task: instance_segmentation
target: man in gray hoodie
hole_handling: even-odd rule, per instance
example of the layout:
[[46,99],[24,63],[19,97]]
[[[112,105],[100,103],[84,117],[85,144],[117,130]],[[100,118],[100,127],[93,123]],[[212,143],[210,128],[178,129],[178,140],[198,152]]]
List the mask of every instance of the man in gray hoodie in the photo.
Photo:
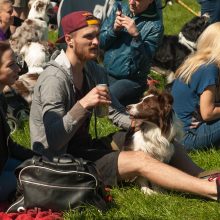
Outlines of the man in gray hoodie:
[[46,156],[50,159],[55,156],[65,153],[70,153],[77,157],[82,157],[94,161],[101,174],[105,184],[110,185],[116,185],[118,180],[141,176],[165,188],[189,192],[211,198],[217,199],[219,193],[217,193],[216,183],[194,177],[200,173],[202,169],[195,165],[179,145],[176,143],[175,153],[171,161],[172,166],[165,164],[153,158],[149,155],[141,151],[114,151],[100,142],[93,141],[89,135],[89,124],[91,117],[92,109],[99,105],[106,104],[111,104],[109,115],[111,119],[120,127],[128,128],[130,125],[130,120],[117,103],[117,100],[110,96],[105,87],[96,87],[97,84],[103,83],[107,83],[106,73],[104,69],[91,60],[97,58],[99,42],[99,20],[90,13],[85,11],[78,11],[69,14],[62,18],[61,23],[65,34],[57,41],[62,42],[66,42],[67,46],[66,52],[62,51],[54,60],[47,64],[44,71],[40,76],[35,87],[33,100],[30,115],[30,125],[32,146],[34,150]]

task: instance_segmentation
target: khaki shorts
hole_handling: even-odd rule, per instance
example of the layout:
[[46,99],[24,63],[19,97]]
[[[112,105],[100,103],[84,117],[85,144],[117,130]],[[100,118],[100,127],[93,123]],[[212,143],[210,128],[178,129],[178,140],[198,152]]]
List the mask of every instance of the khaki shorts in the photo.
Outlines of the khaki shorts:
[[28,4],[29,0],[14,0],[14,2],[13,6],[19,8],[23,8],[28,7]]

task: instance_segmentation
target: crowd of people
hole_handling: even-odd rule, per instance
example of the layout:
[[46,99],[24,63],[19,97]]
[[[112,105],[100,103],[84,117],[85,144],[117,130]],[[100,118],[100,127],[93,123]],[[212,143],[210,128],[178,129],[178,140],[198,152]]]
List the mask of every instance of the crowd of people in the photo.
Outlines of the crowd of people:
[[[0,115],[0,196],[0,201],[7,201],[16,189],[16,181],[13,172],[16,166],[26,159],[36,154],[45,156],[49,159],[67,153],[93,161],[96,165],[106,185],[116,186],[118,181],[141,176],[164,188],[192,193],[216,200],[220,200],[220,178],[217,177],[216,181],[210,181],[198,177],[204,170],[196,165],[190,158],[185,149],[190,150],[205,147],[218,146],[220,142],[220,134],[218,126],[220,117],[219,102],[219,45],[218,40],[220,28],[218,13],[207,8],[207,2],[216,10],[218,8],[210,3],[220,5],[219,1],[201,1],[202,12],[212,11],[210,25],[199,38],[196,52],[188,57],[175,74],[176,78],[172,91],[174,102],[174,110],[184,124],[185,135],[182,143],[174,139],[175,152],[168,165],[141,151],[125,151],[113,150],[109,141],[92,139],[89,133],[89,126],[94,107],[102,105],[109,105],[109,117],[115,125],[127,131],[135,123],[135,119],[131,119],[126,111],[125,106],[138,101],[146,89],[146,77],[150,70],[151,60],[160,43],[163,33],[163,26],[161,14],[161,1],[155,0],[128,0],[128,3],[115,1],[110,12],[102,22],[87,9],[81,8],[63,15],[59,14],[61,22],[57,25],[63,29],[56,43],[64,43],[66,50],[61,50],[52,56],[51,61],[46,64],[35,85],[30,114],[30,130],[32,150],[25,149],[12,141],[9,136],[10,132],[6,122],[5,110],[6,104],[2,93],[5,86],[11,86],[18,78],[19,68],[16,63],[15,55],[7,41],[13,31],[9,28],[15,22],[14,15],[23,20],[26,15],[26,7],[22,5],[24,10],[18,9],[18,1],[14,2],[14,12],[12,0],[0,0],[0,92],[1,96]],[[99,55],[99,46],[104,52],[104,67],[96,62]],[[109,90],[105,87],[97,87],[98,84],[109,84]],[[62,1],[62,7],[71,2]]]

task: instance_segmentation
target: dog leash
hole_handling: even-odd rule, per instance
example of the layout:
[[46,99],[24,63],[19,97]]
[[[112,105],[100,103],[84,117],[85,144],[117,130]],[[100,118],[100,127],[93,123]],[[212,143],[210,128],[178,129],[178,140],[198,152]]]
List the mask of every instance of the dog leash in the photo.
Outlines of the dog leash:
[[200,16],[199,13],[197,13],[193,10],[187,5],[182,1],[180,0],[175,0],[176,2],[186,9],[193,14],[198,17]]

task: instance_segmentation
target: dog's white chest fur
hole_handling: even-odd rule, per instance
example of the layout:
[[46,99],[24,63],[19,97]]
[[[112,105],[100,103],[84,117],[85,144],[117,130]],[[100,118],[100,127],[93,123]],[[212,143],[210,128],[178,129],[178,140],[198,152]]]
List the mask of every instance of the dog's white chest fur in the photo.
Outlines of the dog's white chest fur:
[[164,162],[169,162],[169,161],[172,156],[174,152],[174,148],[172,143],[161,134],[161,129],[152,123],[149,122],[144,124],[145,128],[138,131],[133,135],[131,145],[130,143],[129,149],[136,151],[140,150],[150,154],[154,158]]

